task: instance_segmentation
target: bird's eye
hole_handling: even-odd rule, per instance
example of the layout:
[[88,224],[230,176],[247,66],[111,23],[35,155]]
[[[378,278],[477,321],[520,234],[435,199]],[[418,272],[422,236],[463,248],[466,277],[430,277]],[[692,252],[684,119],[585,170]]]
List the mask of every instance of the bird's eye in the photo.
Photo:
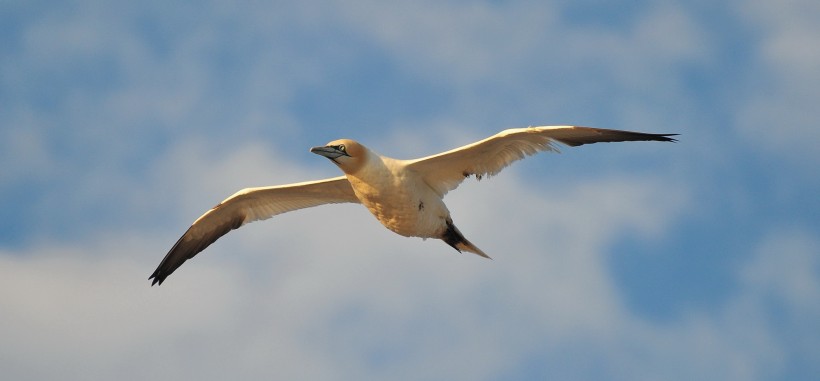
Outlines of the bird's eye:
[[338,145],[337,148],[339,150],[346,153],[346,149],[344,145],[342,144],[343,145]]

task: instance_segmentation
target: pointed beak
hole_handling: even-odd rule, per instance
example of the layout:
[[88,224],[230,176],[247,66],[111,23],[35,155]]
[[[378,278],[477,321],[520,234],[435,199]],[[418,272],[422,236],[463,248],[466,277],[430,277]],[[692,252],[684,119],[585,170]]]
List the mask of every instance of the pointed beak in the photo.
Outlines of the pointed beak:
[[348,156],[345,152],[335,147],[331,146],[324,146],[322,147],[314,147],[310,149],[310,152],[326,157],[333,160],[341,156]]

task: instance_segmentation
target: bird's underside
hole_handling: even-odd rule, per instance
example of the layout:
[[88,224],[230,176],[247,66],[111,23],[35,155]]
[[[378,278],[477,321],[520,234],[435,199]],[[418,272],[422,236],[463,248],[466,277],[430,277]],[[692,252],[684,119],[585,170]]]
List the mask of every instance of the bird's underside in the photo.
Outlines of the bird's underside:
[[[205,249],[223,235],[250,222],[266,219],[285,212],[332,203],[362,203],[387,227],[402,235],[440,239],[460,252],[466,251],[490,258],[467,240],[455,226],[442,199],[447,192],[456,188],[466,177],[495,175],[513,162],[542,151],[556,151],[555,142],[573,146],[603,142],[642,141],[659,141],[674,142],[673,134],[656,134],[572,126],[544,126],[506,130],[481,141],[435,155],[413,160],[398,160],[378,155],[357,142],[345,139],[334,141],[323,147],[314,147],[311,152],[327,157],[344,172],[344,176],[322,180],[277,186],[243,189],[220,203],[197,219],[173,246],[150,277],[152,284],[160,284],[183,263]],[[403,220],[401,227],[391,226],[394,217]]]

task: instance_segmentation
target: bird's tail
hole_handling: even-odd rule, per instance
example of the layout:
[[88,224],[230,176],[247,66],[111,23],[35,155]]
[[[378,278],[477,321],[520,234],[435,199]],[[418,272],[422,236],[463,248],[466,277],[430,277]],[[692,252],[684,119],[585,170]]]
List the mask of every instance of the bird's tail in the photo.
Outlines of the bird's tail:
[[455,249],[461,252],[464,251],[476,254],[485,258],[492,259],[491,257],[486,254],[480,249],[465,239],[454,246]]
[[489,259],[492,259],[481,250],[466,239],[462,234],[455,226],[449,217],[446,221],[447,229],[441,238],[443,240],[449,245],[460,252],[470,252]]

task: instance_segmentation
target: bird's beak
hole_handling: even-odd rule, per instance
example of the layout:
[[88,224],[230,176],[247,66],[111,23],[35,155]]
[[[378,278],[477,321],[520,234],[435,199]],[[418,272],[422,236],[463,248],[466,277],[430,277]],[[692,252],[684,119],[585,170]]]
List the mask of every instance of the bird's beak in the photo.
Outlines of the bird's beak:
[[322,147],[314,147],[310,149],[310,152],[323,156],[335,161],[335,159],[341,156],[349,156],[345,152],[333,146],[324,146]]

